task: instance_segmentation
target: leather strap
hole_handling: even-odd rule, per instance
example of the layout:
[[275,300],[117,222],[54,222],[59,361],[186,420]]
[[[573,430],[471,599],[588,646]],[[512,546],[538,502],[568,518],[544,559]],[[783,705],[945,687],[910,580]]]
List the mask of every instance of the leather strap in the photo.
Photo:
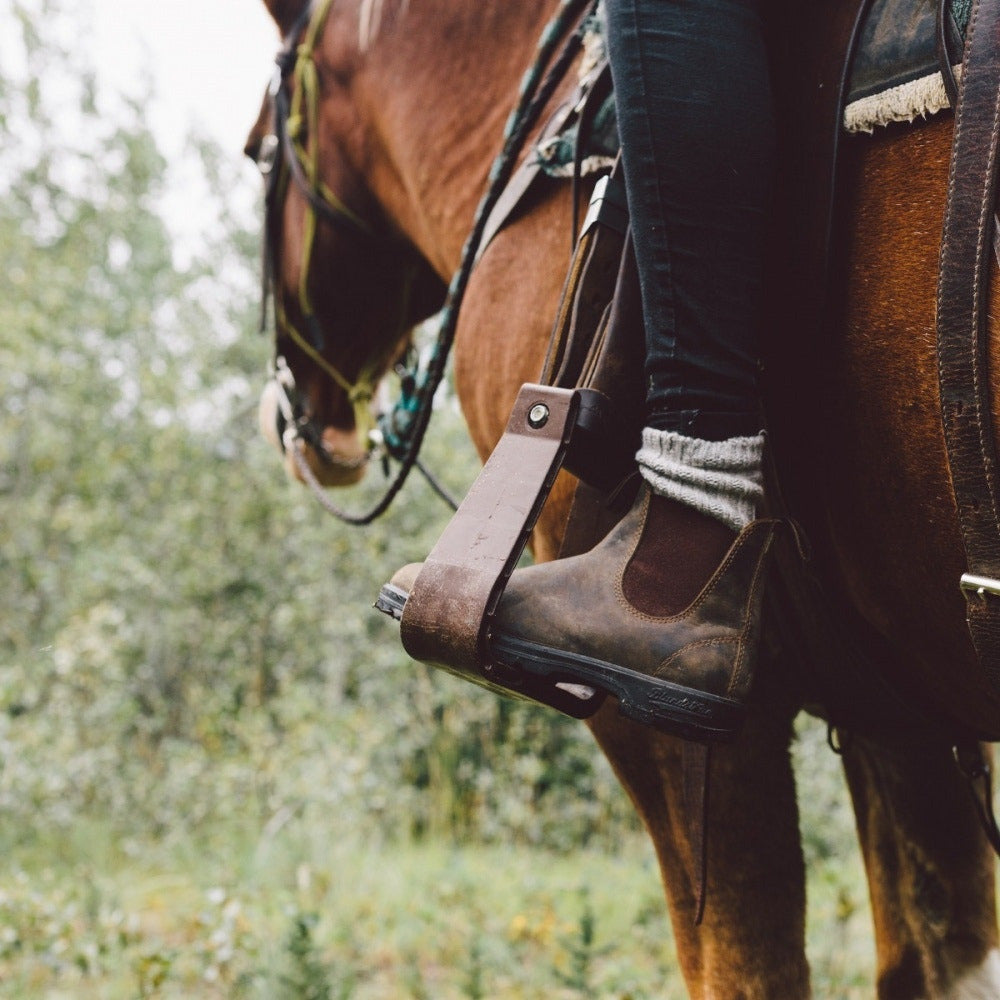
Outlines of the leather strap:
[[534,155],[530,154],[519,167],[509,182],[489,215],[476,256],[478,262],[497,234],[512,220],[538,179],[544,177],[539,160]]
[[[564,384],[556,379],[576,330],[574,322],[580,289],[587,289],[593,296],[593,285],[584,279],[590,270],[590,263],[600,251],[601,244],[597,239],[597,232],[593,232],[582,236],[578,242],[569,267],[539,380],[543,384]],[[591,336],[597,325],[597,320],[586,332]],[[602,299],[599,306],[602,310],[605,304]]]
[[[967,33],[960,92],[956,111],[950,173],[940,259],[937,306],[937,341],[942,417],[950,470],[969,574],[993,580],[1000,579],[1000,501],[997,476],[998,464],[991,419],[987,316],[991,242],[994,217],[1000,109],[1000,0],[976,0]],[[990,681],[1000,687],[1000,598],[981,588],[968,592],[967,619],[974,646]]]
[[[626,239],[612,301],[605,319],[597,331],[577,383],[596,390],[615,402],[620,422],[626,429],[617,444],[634,469],[634,455],[640,445],[644,411],[643,373],[645,356],[645,344],[638,276],[630,233]],[[587,551],[603,538],[631,505],[638,482],[637,474],[633,480],[612,493],[583,481],[577,483],[559,555],[563,558]]]
[[955,108],[957,104],[958,92],[958,84],[953,68],[951,52],[951,38],[953,23],[951,16],[951,0],[937,0],[937,6],[935,30],[936,34],[935,43],[936,53],[943,82],[951,107]]
[[625,244],[628,221],[624,184],[618,159],[611,173],[597,182],[564,286],[539,382],[570,388],[583,384],[581,373],[608,302],[609,292],[614,286]]
[[520,389],[505,432],[463,502],[426,559],[407,598],[400,623],[401,638],[406,651],[416,660],[432,663],[476,683],[509,694],[520,694],[582,718],[596,710],[595,701],[576,698],[552,684],[492,662],[488,650],[488,636],[493,614],[564,459],[579,407],[578,392],[528,383]]
[[955,760],[959,768],[968,781],[969,790],[975,809],[988,840],[995,854],[1000,855],[1000,829],[998,825],[993,803],[994,798],[991,764],[984,754],[980,744],[976,742],[967,742],[956,745],[953,749]]
[[560,133],[576,119],[579,129],[583,129],[586,121],[585,115],[590,113],[590,98],[592,94],[603,93],[599,85],[608,65],[604,63],[594,70],[576,87],[571,95],[559,106],[535,140],[534,145],[513,175],[488,217],[476,257],[478,261],[497,234],[514,220],[538,181],[547,177],[540,159],[534,151],[543,141]]
[[706,744],[685,741],[682,745],[683,797],[684,819],[690,841],[690,872],[695,903],[694,924],[702,924],[707,898],[708,861],[707,844],[711,747]]
[[[961,47],[962,35],[955,22],[951,10],[953,0],[938,0],[938,6],[936,22],[936,50],[941,74],[950,105],[953,109],[957,106],[959,87],[953,65],[951,52]],[[993,241],[993,251],[998,265],[1000,265],[1000,214],[994,212]]]

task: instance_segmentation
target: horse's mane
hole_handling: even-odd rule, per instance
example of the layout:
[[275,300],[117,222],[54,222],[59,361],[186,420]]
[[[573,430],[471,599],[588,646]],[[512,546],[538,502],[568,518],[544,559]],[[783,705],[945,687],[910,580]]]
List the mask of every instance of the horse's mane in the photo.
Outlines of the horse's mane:
[[283,36],[286,35],[302,12],[309,0],[265,0],[265,4]]

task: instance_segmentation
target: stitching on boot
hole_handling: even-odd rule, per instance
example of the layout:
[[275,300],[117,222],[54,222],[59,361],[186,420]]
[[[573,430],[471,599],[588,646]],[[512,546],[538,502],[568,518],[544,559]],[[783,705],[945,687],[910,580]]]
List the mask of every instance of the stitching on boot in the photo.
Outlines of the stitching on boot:
[[754,605],[763,586],[762,578],[765,577],[765,568],[768,561],[766,557],[773,543],[775,529],[778,522],[771,522],[768,537],[765,541],[748,592],[747,601],[744,610],[744,624],[739,637],[741,644],[726,693],[730,694],[737,685],[737,681],[743,677],[748,656],[751,654],[751,644],[748,640],[753,616],[752,611]]

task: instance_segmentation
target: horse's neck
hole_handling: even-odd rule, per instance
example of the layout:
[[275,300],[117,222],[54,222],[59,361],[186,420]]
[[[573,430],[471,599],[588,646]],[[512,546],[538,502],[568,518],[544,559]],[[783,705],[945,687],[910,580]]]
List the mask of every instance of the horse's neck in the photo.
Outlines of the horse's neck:
[[358,0],[359,44],[366,46],[354,86],[366,120],[366,182],[387,214],[446,280],[456,267],[479,200],[485,188],[490,165],[499,150],[506,119],[517,95],[518,85],[552,3],[528,4],[474,0]]

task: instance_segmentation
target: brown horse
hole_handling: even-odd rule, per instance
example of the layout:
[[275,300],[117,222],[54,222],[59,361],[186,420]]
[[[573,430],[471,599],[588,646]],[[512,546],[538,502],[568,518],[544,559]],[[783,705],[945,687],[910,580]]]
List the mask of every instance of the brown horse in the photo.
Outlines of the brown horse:
[[[813,506],[803,514],[820,566],[869,633],[889,675],[912,687],[915,700],[983,734],[995,735],[998,699],[979,690],[955,586],[961,561],[937,408],[933,347],[933,292],[951,123],[945,119],[852,143],[846,154],[844,211],[852,220],[844,261],[842,330],[809,397],[836,401],[810,438],[824,480],[812,485]],[[311,255],[313,311],[326,336],[324,354],[350,384],[366,364],[377,378],[405,345],[405,328],[440,302],[443,281],[453,274],[529,55],[555,4],[440,0],[338,0],[322,32],[315,56],[321,95],[313,145],[325,185],[369,223],[374,239],[319,222]],[[709,903],[704,923],[696,927],[678,741],[623,721],[610,703],[588,723],[634,802],[656,846],[685,978],[692,997],[794,999],[811,995],[804,943],[805,887],[789,746],[794,716],[813,697],[807,680],[790,685],[774,657],[764,658],[750,721],[736,742],[715,755],[710,810]],[[992,856],[946,742],[904,728],[888,735],[855,735],[842,749],[874,905],[879,997],[900,999],[1000,997]],[[493,242],[476,267],[454,348],[456,384],[471,435],[483,457],[497,442],[519,385],[537,379],[567,262],[569,186],[553,187]],[[280,342],[329,450],[349,467],[361,448],[343,389],[290,341]],[[295,322],[309,211],[301,190],[291,184],[282,201],[277,293]],[[555,556],[570,484],[559,482],[535,533],[536,558]],[[283,36],[294,26],[304,0],[265,0]],[[255,152],[268,123],[262,116],[247,148]],[[330,482],[357,477],[331,471]]]

